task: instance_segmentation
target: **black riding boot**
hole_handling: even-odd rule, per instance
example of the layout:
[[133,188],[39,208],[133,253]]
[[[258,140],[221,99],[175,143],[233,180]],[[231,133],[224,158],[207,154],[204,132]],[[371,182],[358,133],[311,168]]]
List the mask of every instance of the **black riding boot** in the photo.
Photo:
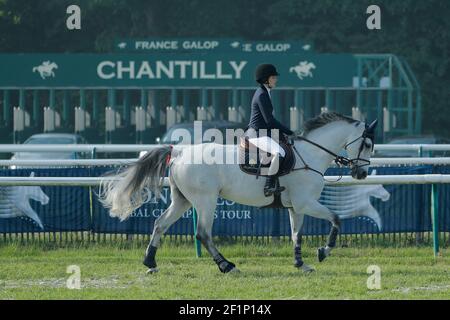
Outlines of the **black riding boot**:
[[278,182],[277,184],[277,179],[276,175],[271,175],[266,178],[266,182],[264,188],[264,194],[267,198],[268,197],[275,194],[279,194],[286,189],[284,188],[286,187],[279,186]]

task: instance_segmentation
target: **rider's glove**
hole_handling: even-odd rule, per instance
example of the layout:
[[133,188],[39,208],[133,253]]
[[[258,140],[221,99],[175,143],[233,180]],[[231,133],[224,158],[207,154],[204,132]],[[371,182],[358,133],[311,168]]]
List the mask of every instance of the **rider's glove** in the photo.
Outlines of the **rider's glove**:
[[287,139],[291,145],[292,144],[293,144],[297,136],[294,132],[293,134],[287,135]]

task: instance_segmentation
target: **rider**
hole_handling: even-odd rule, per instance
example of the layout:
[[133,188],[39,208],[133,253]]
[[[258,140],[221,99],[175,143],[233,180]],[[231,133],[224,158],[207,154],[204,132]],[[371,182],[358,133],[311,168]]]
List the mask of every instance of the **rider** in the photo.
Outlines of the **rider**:
[[285,152],[277,142],[273,139],[271,130],[276,129],[283,134],[291,136],[295,133],[275,119],[273,115],[273,107],[271,99],[271,91],[276,85],[279,74],[273,64],[262,64],[257,66],[255,74],[256,81],[261,85],[254,94],[251,105],[251,114],[248,129],[253,129],[256,133],[256,137],[250,138],[249,141],[260,149],[273,155],[270,166],[268,170],[268,175],[264,189],[264,193],[266,197],[282,192],[285,188],[276,185],[276,175],[278,171],[280,160],[279,158],[285,156]]

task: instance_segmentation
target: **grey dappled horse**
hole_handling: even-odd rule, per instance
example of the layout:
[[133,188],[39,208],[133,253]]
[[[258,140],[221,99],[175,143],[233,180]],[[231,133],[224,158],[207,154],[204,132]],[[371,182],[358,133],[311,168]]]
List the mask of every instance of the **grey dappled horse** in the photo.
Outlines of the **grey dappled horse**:
[[[273,196],[265,197],[263,191],[264,179],[258,179],[241,171],[237,162],[231,164],[213,163],[193,163],[192,158],[208,155],[225,155],[238,160],[238,146],[209,143],[183,146],[162,146],[150,151],[135,163],[116,176],[122,179],[105,179],[101,185],[100,198],[104,206],[110,209],[110,215],[124,220],[128,217],[148,199],[148,189],[158,193],[162,187],[162,178],[170,165],[170,173],[169,177],[172,199],[170,206],[155,222],[152,237],[147,249],[144,264],[149,268],[149,272],[158,271],[155,256],[161,237],[168,228],[181,217],[183,213],[191,207],[195,207],[198,213],[197,237],[209,252],[222,272],[238,271],[235,265],[222,256],[212,241],[212,229],[217,198],[221,197],[241,204],[262,207],[273,203]],[[294,243],[295,266],[307,272],[314,270],[303,262],[301,254],[301,231],[305,214],[313,217],[330,221],[331,229],[326,246],[318,248],[318,257],[320,262],[329,255],[335,244],[340,225],[339,216],[318,202],[324,186],[323,175],[333,160],[339,159],[343,164],[350,166],[352,176],[357,179],[363,179],[367,176],[373,144],[373,139],[376,120],[369,125],[357,120],[334,113],[324,113],[305,123],[305,132],[293,142],[296,152],[296,166],[292,172],[280,178],[280,184],[287,188],[281,195],[282,204],[289,209],[292,239]],[[348,159],[337,155],[343,149],[347,149]]]

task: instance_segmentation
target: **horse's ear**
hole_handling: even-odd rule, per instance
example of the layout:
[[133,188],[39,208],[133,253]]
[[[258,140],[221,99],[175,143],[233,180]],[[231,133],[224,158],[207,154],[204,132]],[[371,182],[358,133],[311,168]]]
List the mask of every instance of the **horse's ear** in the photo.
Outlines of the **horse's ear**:
[[376,119],[373,121],[368,125],[366,130],[369,132],[373,132],[377,125],[378,121],[378,119]]

